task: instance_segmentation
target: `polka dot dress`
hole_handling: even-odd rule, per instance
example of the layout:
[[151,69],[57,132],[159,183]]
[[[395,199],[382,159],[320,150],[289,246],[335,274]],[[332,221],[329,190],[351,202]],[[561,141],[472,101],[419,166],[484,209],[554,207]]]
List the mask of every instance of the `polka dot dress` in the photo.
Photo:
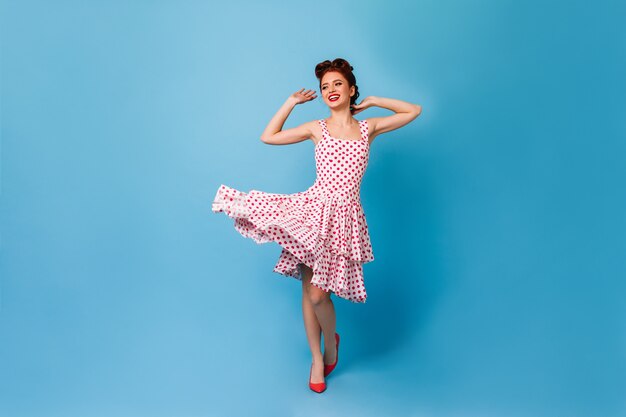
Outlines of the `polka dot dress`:
[[324,120],[319,120],[324,137],[315,145],[315,156],[317,177],[313,185],[304,191],[292,194],[281,194],[252,190],[246,193],[222,184],[219,188],[212,204],[212,212],[222,212],[235,219],[234,227],[242,235],[259,243],[276,242],[283,248],[273,272],[302,280],[301,263],[309,266],[313,271],[312,284],[326,292],[331,291],[338,296],[351,301],[365,303],[367,296],[363,279],[363,264],[374,260],[367,223],[360,199],[360,184],[369,160],[368,120],[359,121],[361,135],[360,139],[342,139],[331,137]]

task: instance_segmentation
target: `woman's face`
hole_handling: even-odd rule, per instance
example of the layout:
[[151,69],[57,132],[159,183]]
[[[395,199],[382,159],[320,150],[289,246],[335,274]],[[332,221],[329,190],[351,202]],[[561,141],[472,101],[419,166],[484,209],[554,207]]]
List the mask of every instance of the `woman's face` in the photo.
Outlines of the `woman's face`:
[[354,93],[354,87],[349,87],[348,83],[344,76],[340,72],[334,71],[329,71],[322,77],[321,84],[321,95],[328,106],[332,108],[339,108],[343,106],[349,106],[351,97]]

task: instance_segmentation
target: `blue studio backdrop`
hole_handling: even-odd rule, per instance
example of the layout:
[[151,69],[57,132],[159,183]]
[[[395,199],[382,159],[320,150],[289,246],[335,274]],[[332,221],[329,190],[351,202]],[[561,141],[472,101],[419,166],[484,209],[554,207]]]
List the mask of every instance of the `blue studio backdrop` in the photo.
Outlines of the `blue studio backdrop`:
[[[277,2],[4,0],[1,4],[0,416],[43,416],[349,416],[482,417],[626,416],[626,193],[626,81],[626,3],[615,1],[367,1]],[[313,70],[318,61],[342,57],[352,63],[361,95],[397,98],[422,105],[422,114],[407,126],[375,138],[361,193],[376,260],[363,266],[368,299],[364,305],[334,298],[342,344],[339,363],[322,396],[307,388],[311,358],[302,321],[300,281],[271,272],[281,250],[275,242],[261,245],[236,233],[232,218],[211,212],[211,202],[219,185],[287,194],[305,190],[316,179],[312,141],[274,147],[259,140],[264,128],[286,98],[301,88],[319,89]],[[320,97],[295,108],[284,128],[330,115]],[[374,107],[356,115],[359,120],[392,112]]]

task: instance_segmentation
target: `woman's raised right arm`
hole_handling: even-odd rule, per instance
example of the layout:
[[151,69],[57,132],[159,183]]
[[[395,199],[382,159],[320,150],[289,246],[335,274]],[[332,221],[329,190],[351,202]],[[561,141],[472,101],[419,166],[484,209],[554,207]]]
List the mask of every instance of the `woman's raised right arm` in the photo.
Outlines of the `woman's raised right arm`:
[[310,122],[306,123],[294,128],[281,130],[288,116],[296,105],[312,100],[316,98],[315,91],[311,90],[304,91],[304,88],[299,91],[289,96],[287,99],[270,121],[261,136],[261,140],[267,144],[278,145],[282,145],[300,142],[311,137],[312,133],[310,129]]

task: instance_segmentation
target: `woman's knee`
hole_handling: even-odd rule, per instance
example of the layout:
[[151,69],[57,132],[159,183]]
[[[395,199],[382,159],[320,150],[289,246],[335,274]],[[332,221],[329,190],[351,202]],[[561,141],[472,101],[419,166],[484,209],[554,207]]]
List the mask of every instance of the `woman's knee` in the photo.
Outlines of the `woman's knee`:
[[330,292],[327,292],[318,287],[311,284],[308,288],[308,295],[309,299],[313,305],[319,305],[324,303],[328,301],[330,297]]
[[312,269],[304,264],[300,264],[302,276],[303,289],[307,297],[308,297],[312,304],[317,305],[321,304],[327,301],[330,297],[330,292],[325,291],[311,283],[313,275]]

